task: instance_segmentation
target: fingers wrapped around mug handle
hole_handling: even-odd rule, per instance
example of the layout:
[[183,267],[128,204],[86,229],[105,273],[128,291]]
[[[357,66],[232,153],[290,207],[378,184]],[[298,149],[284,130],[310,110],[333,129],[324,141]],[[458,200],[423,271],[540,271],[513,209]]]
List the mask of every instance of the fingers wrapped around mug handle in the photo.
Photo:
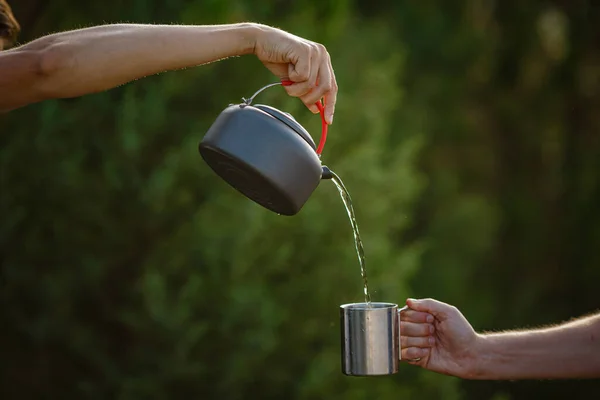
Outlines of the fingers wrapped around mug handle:
[[398,325],[400,341],[399,346],[399,359],[414,364],[418,364],[421,360],[429,354],[430,348],[436,343],[433,335],[435,331],[433,323],[433,318],[430,314],[413,310],[406,306],[398,309],[399,324]]

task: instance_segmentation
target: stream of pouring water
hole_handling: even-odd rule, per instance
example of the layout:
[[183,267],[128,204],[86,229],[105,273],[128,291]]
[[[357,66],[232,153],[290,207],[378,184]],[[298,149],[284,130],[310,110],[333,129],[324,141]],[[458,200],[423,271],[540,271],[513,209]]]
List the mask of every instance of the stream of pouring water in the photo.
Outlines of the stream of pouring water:
[[332,171],[331,170],[332,180],[336,186],[339,192],[347,212],[352,228],[354,236],[356,250],[361,270],[361,275],[363,280],[365,301],[370,308],[371,300],[368,283],[363,245],[360,235],[353,207],[350,195],[339,176]]

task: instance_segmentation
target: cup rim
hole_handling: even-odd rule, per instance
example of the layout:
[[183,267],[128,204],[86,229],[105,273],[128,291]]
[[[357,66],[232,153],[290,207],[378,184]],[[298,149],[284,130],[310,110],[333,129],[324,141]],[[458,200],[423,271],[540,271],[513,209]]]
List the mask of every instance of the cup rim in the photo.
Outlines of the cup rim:
[[395,308],[399,307],[397,303],[385,302],[370,302],[371,307],[368,307],[366,302],[357,302],[355,303],[349,303],[340,305],[340,309],[349,310],[382,310]]

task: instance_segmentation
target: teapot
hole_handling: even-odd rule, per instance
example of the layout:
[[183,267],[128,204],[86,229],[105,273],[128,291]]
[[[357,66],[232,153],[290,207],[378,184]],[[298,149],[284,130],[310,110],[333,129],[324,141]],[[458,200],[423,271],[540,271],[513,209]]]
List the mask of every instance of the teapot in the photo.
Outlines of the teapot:
[[279,85],[291,85],[291,81],[284,80],[264,86],[248,99],[243,98],[241,104],[231,104],[221,112],[208,130],[199,144],[199,152],[202,158],[215,173],[232,187],[259,205],[280,215],[292,216],[298,213],[319,184],[322,179],[331,179],[334,173],[321,163],[321,155],[327,136],[327,126],[321,101],[317,102],[322,121],[322,136],[317,147],[310,134],[290,114],[264,104],[251,105],[254,98],[265,89]]

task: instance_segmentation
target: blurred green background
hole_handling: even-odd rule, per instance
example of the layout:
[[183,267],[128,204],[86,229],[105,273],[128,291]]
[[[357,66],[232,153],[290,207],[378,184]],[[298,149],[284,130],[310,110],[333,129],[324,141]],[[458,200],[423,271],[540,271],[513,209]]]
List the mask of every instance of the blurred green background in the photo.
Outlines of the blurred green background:
[[[146,78],[105,93],[33,105],[0,117],[0,252],[1,274],[0,343],[0,399],[483,399],[584,398],[600,390],[599,381],[469,382],[403,365],[398,375],[379,378],[351,378],[341,375],[338,305],[361,300],[361,277],[348,220],[334,184],[323,182],[297,217],[279,217],[244,198],[215,176],[199,156],[196,145],[222,109],[275,79],[255,57],[249,56]],[[212,24],[253,21],[277,26],[328,46],[340,88],[337,112],[322,159],[343,178],[352,196],[364,244],[373,300],[403,303],[407,297],[433,297],[459,307],[477,330],[502,330],[563,321],[599,308],[600,250],[600,6],[590,1],[371,1],[134,0],[128,1],[12,0],[13,9],[23,28],[22,42],[57,31],[111,22]],[[269,89],[259,100],[292,113],[318,140],[319,119],[280,89]]]

